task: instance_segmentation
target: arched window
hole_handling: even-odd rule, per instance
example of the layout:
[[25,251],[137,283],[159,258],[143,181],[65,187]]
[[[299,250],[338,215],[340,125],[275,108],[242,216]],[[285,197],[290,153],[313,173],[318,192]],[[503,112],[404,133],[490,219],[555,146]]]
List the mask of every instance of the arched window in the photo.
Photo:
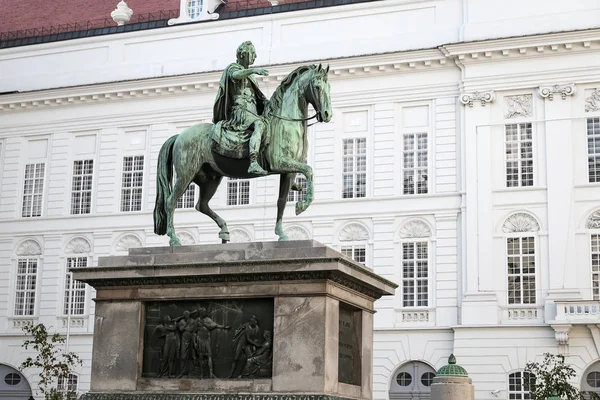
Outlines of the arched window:
[[362,224],[356,223],[350,223],[343,226],[339,233],[338,238],[341,253],[359,263],[366,264],[367,262],[367,248],[370,235],[367,229]]
[[430,387],[435,376],[435,370],[430,366],[422,362],[416,361],[412,361],[403,365],[393,374],[390,386],[389,396],[390,400],[396,400],[413,399],[426,400],[430,399]]
[[600,211],[596,211],[589,216],[586,222],[586,226],[590,232],[590,250],[591,272],[591,278],[592,296],[593,300],[600,300]]
[[519,371],[509,374],[508,381],[508,398],[512,400],[521,400],[532,399],[532,398],[528,389],[535,383],[535,375],[526,372]]
[[537,231],[539,231],[539,225],[535,219],[530,214],[524,213],[516,213],[507,218],[504,223],[502,229],[506,236],[506,264],[508,295],[508,304],[536,304],[536,243]]
[[410,220],[404,224],[400,230],[401,248],[401,275],[402,307],[430,307],[430,268],[429,264],[431,241],[430,243],[431,230],[425,222],[418,220]]
[[592,392],[596,393],[600,395],[600,360],[590,365],[585,371],[582,375],[582,379],[580,387],[582,391],[587,392]]
[[65,250],[66,256],[65,285],[63,307],[63,315],[84,315],[86,310],[86,292],[87,284],[73,280],[70,271],[73,268],[84,268],[89,266],[89,258],[91,251],[91,247],[89,243],[86,239],[79,237],[71,240],[67,245]]
[[30,386],[25,376],[22,375],[19,371],[14,368],[4,364],[0,364],[0,399],[29,399],[32,394]]
[[24,240],[17,248],[16,255],[17,255],[16,278],[15,296],[14,303],[14,316],[31,316],[35,314],[35,310],[37,287],[37,282],[38,266],[42,252],[41,246],[34,240]]

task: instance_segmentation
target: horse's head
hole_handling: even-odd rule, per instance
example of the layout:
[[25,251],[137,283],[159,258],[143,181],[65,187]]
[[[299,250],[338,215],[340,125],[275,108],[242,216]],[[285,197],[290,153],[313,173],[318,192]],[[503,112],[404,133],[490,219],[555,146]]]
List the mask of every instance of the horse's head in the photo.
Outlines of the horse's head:
[[313,66],[312,71],[312,76],[308,88],[307,98],[308,100],[315,110],[317,114],[317,120],[320,122],[328,122],[332,119],[332,114],[330,96],[330,86],[327,77],[329,70],[329,66],[323,68],[320,63],[318,66]]

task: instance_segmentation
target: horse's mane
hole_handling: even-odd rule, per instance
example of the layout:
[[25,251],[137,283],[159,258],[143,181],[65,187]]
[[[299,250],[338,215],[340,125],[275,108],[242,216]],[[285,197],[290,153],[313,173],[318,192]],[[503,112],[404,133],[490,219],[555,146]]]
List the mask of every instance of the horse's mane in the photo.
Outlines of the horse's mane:
[[309,65],[307,66],[301,66],[297,68],[288,75],[281,83],[274,92],[270,99],[267,111],[270,112],[280,109],[283,100],[283,96],[287,89],[305,72],[311,69],[315,69],[315,65]]

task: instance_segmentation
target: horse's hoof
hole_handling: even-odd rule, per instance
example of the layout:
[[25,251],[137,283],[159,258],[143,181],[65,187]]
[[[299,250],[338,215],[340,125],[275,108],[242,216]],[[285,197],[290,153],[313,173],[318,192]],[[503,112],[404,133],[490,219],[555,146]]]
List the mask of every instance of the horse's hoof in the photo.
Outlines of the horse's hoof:
[[172,246],[181,246],[181,244],[179,240],[177,239],[171,239],[169,243],[171,247]]
[[281,235],[279,235],[279,239],[277,240],[282,241],[288,241],[289,239],[289,237],[287,235],[283,234]]
[[219,234],[219,238],[221,238],[224,244],[230,241],[230,236],[229,232],[220,232]]

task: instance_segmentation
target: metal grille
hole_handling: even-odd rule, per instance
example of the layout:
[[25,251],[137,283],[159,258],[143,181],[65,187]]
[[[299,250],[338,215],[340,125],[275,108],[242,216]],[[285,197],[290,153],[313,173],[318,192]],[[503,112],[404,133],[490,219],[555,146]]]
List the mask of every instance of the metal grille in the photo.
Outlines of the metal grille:
[[428,163],[428,140],[427,133],[420,133],[416,134],[405,134],[403,137],[403,194],[426,194],[428,191],[428,177],[427,173]]
[[303,189],[301,191],[297,191],[291,190],[288,192],[287,201],[290,202],[302,201],[305,200],[307,192],[307,187],[306,178],[302,175],[298,174],[295,179],[295,183]]
[[360,198],[366,196],[366,166],[367,162],[366,147],[366,138],[356,138],[352,139],[343,139],[343,153],[342,157],[343,167],[343,181],[342,198]]
[[592,277],[592,290],[593,300],[600,300],[600,234],[592,234],[591,237],[591,255]]
[[38,163],[36,164],[27,164],[25,170],[22,212],[22,217],[37,217],[42,215],[42,208],[43,192],[45,169],[45,163]]
[[403,307],[428,307],[428,242],[402,243],[402,288],[403,292],[402,303]]
[[131,156],[123,158],[122,184],[121,207],[121,212],[134,211],[140,211],[142,204],[143,179],[144,161],[144,156]]
[[67,378],[63,376],[59,376],[58,379],[57,390],[60,392],[73,392],[77,391],[78,383],[78,376],[74,374],[69,374]]
[[203,5],[203,1],[201,0],[188,0],[187,5],[187,11],[188,15],[191,19],[195,19],[199,17],[202,12]]
[[340,252],[346,256],[350,258],[359,263],[364,264],[366,263],[366,245],[346,245],[341,247]]
[[535,261],[535,242],[534,237],[518,237],[516,238],[507,238],[507,264],[508,286],[508,304],[536,304]]
[[37,278],[37,270],[38,262],[37,258],[20,258],[17,262],[17,268],[14,315],[19,316],[34,315],[35,307],[36,288]]
[[588,159],[588,167],[589,183],[595,183],[600,182],[600,118],[587,118],[587,137]]
[[195,193],[196,185],[192,182],[182,196],[178,199],[176,208],[193,208],[195,204]]
[[227,188],[227,205],[244,205],[249,204],[250,200],[250,181],[246,179],[241,179],[229,178]]
[[523,123],[519,124],[505,125],[506,168],[506,183],[507,187],[522,187],[533,186],[533,150],[532,127],[532,123]]
[[532,399],[528,388],[535,383],[535,375],[525,372],[516,372],[509,375],[509,390],[508,395],[510,400],[525,400]]
[[74,161],[73,170],[71,204],[71,214],[89,214],[91,211],[92,187],[93,173],[93,160],[81,160],[77,161]]
[[88,266],[88,257],[71,257],[67,259],[67,270],[65,280],[65,289],[64,306],[63,311],[64,315],[81,315],[85,314],[86,284],[78,281],[72,280],[69,270],[71,268],[84,268]]

